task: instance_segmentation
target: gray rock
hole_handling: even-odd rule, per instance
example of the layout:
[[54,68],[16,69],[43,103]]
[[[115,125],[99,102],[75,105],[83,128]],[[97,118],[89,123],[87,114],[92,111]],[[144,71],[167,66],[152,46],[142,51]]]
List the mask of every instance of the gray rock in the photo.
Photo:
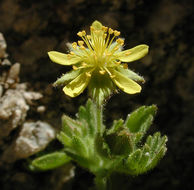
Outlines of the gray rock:
[[49,124],[45,122],[38,121],[36,122],[25,122],[22,126],[21,130],[18,136],[14,142],[7,148],[3,154],[1,161],[8,163],[11,163],[19,159],[27,158],[28,157],[44,149],[48,144],[51,140],[55,138],[55,131]]
[[0,33],[0,60],[2,58],[6,58],[7,55],[5,51],[7,46],[7,45],[2,33]]

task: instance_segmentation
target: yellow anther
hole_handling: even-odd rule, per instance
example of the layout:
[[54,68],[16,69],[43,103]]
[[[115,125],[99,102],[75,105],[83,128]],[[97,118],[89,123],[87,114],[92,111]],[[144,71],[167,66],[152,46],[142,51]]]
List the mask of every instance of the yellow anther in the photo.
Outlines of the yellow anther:
[[90,40],[91,38],[91,36],[89,35],[87,35],[87,39]]
[[72,66],[73,70],[77,70],[78,68],[78,67],[74,65]]
[[85,50],[85,48],[83,45],[81,46],[80,47],[81,50]]
[[117,65],[120,65],[122,63],[119,61],[114,63]]
[[82,65],[84,67],[88,66],[87,65],[87,63],[83,62]]
[[71,51],[70,53],[71,55],[75,55],[75,53]]
[[116,41],[118,44],[123,45],[124,44],[124,40],[120,38],[119,37]]
[[103,75],[107,72],[104,70],[100,70],[99,73]]
[[114,34],[115,36],[119,36],[120,34],[120,32],[116,30],[115,29]]
[[111,56],[113,54],[109,52],[105,54],[108,56]]
[[91,77],[91,73],[87,72],[85,73],[87,77]]
[[86,34],[85,30],[83,30],[82,33],[83,36],[87,35]]
[[109,34],[113,34],[114,30],[113,32],[113,29],[109,28],[108,32]]
[[80,38],[81,37],[83,36],[82,32],[78,32],[77,34]]
[[123,63],[123,68],[126,69],[128,69],[128,65],[125,63],[124,65]]
[[77,44],[78,43],[74,42],[73,41],[72,46],[75,50],[77,48]]
[[102,30],[105,32],[107,32],[108,28],[109,27],[102,26]]
[[97,61],[97,55],[95,54],[93,54],[95,61]]
[[85,41],[79,40],[78,43],[79,46],[83,46],[84,42]]
[[112,79],[115,78],[115,75],[110,75],[110,79],[111,77]]
[[92,26],[90,26],[90,30],[93,31],[94,31],[94,27]]
[[119,48],[117,45],[114,49],[114,51],[117,51]]
[[105,33],[104,32],[103,37],[106,38],[107,34]]
[[126,52],[125,55],[127,56],[131,54],[131,52]]

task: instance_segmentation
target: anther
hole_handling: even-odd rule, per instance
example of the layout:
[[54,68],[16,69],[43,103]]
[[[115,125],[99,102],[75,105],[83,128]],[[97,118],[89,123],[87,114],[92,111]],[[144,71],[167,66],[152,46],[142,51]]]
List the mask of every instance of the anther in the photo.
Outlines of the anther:
[[114,63],[117,65],[120,65],[122,63],[119,61]]
[[80,47],[81,50],[85,50],[85,48],[83,45],[81,46]]
[[117,51],[119,48],[117,45],[114,49],[114,51]]
[[87,35],[87,39],[90,40],[91,38],[91,36],[89,35]]
[[75,50],[77,48],[77,44],[78,43],[74,42],[73,41],[72,46]]
[[83,36],[82,32],[78,32],[77,34],[80,38],[81,37]]
[[100,70],[99,73],[103,75],[104,75],[106,71],[104,70]]
[[120,32],[116,30],[115,29],[114,34],[115,36],[119,36],[120,34]]
[[126,69],[128,69],[128,65],[125,63],[124,65],[123,63],[123,68]]
[[113,34],[114,30],[113,32],[113,29],[109,28],[108,32],[110,33],[108,34]]
[[85,41],[79,40],[78,43],[79,46],[83,46],[84,42]]
[[108,28],[109,27],[102,26],[102,30],[105,32],[107,32]]
[[115,75],[110,75],[110,79],[111,77],[112,79],[115,78]]
[[124,40],[120,38],[116,40],[117,43],[121,45],[122,45],[124,44]]
[[94,27],[92,26],[90,26],[90,30],[93,31],[94,31]]
[[104,38],[106,38],[107,34],[105,33],[103,34]]
[[71,55],[75,55],[75,53],[71,51],[70,53]]
[[91,74],[88,72],[85,73],[87,77],[91,77]]
[[72,66],[73,70],[77,70],[79,68],[74,65]]
[[87,65],[87,63],[83,62],[82,65],[84,67],[88,66]]
[[82,33],[83,36],[87,35],[86,34],[85,30],[83,30]]

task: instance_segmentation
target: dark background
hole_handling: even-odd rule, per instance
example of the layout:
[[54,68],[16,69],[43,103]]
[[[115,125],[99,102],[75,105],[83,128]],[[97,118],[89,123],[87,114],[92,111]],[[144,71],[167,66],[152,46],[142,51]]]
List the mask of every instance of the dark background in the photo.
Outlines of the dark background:
[[[193,177],[194,161],[194,68],[194,0],[188,0],[77,0],[48,0],[44,1],[30,0],[0,0],[0,31],[4,34],[8,47],[9,59],[13,62],[17,62],[21,63],[21,82],[28,82],[31,89],[41,92],[44,96],[40,103],[46,106],[47,110],[45,114],[41,116],[34,114],[29,114],[29,119],[43,119],[49,121],[55,128],[60,128],[60,117],[63,112],[73,116],[77,112],[78,106],[85,103],[87,98],[87,93],[85,92],[77,98],[72,99],[64,95],[59,87],[57,90],[52,87],[52,83],[63,73],[70,69],[53,63],[48,59],[47,52],[53,50],[64,52],[66,51],[65,43],[69,41],[72,42],[78,40],[76,33],[82,29],[88,29],[91,24],[94,20],[98,20],[105,25],[121,31],[121,36],[125,38],[125,48],[127,49],[139,44],[146,43],[150,48],[149,54],[141,60],[134,63],[130,63],[129,67],[144,76],[146,80],[141,94],[135,95],[129,95],[122,93],[114,95],[107,103],[105,111],[105,118],[109,127],[114,119],[122,118],[124,119],[129,112],[142,105],[156,104],[158,107],[158,113],[150,132],[158,131],[168,136],[169,140],[167,144],[168,150],[166,155],[155,169],[143,175],[132,178],[122,176],[123,182],[129,189],[141,190],[156,189],[184,189],[191,190],[194,183]],[[57,189],[54,185],[50,186],[48,180],[53,171],[42,173],[31,173],[24,170],[20,161],[14,165],[15,169],[5,178],[1,177],[1,187],[6,190],[9,189],[28,189],[32,190]],[[64,185],[64,189],[87,189],[92,183],[93,176],[77,166],[75,178],[69,182],[69,185]],[[20,180],[13,178],[15,172],[21,172],[25,173],[25,180]],[[121,185],[118,189],[124,189]]]

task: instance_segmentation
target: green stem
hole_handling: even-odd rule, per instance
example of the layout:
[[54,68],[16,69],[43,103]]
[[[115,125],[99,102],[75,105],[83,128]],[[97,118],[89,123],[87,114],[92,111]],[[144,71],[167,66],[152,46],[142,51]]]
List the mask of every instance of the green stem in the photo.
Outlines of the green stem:
[[97,104],[96,109],[97,122],[98,126],[98,132],[101,134],[103,134],[104,130],[103,119],[103,106],[101,106],[103,105],[99,106]]
[[108,181],[107,177],[97,176],[96,176],[94,181],[95,181],[96,190],[107,190],[107,181]]

